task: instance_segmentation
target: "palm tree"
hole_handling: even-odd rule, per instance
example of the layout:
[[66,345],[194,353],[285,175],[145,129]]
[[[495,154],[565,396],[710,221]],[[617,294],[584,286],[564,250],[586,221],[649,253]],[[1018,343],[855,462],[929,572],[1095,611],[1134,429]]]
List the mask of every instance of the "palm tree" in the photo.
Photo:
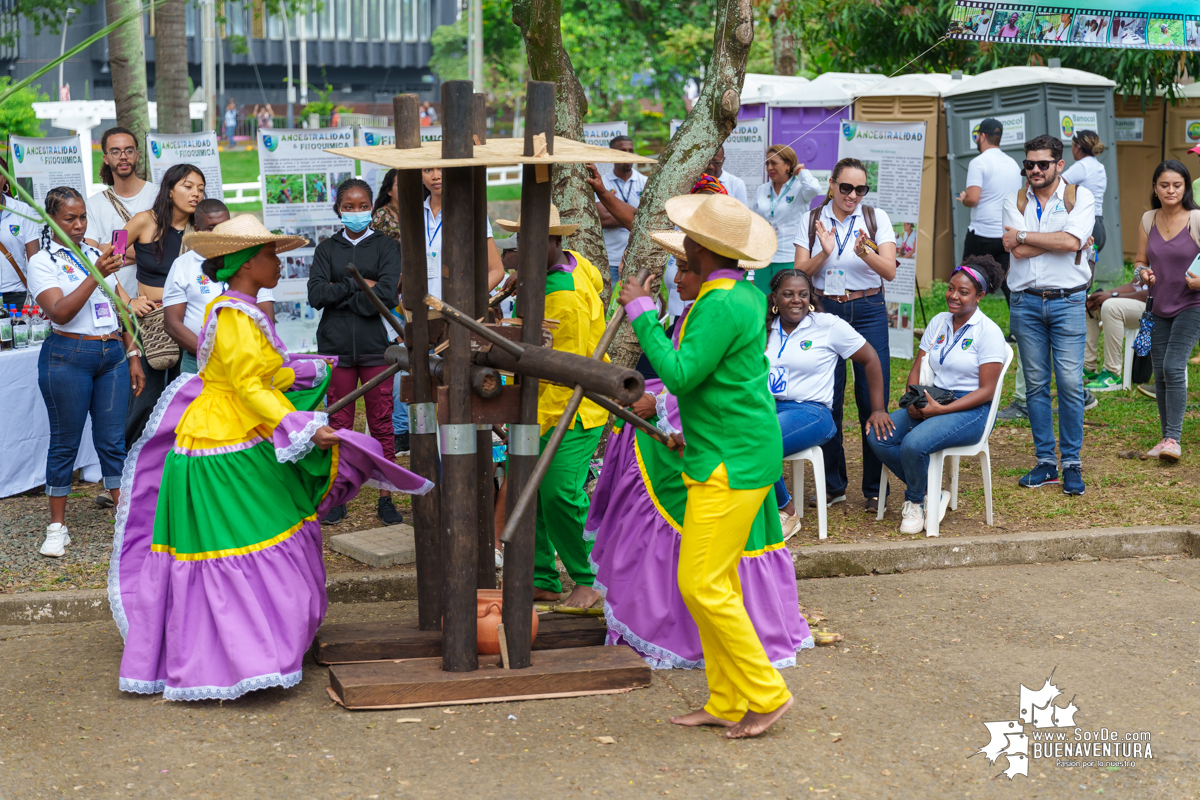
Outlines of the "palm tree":
[[[192,131],[189,103],[187,61],[182,55],[187,49],[185,21],[185,0],[166,0],[156,11],[156,56],[155,65],[158,132],[168,134],[186,134]],[[217,119],[221,113],[217,109]]]
[[[118,126],[125,127],[133,133],[140,144],[144,146],[146,134],[150,131],[144,44],[141,25],[136,23],[121,26],[109,34],[109,57]],[[140,8],[139,0],[105,0],[106,13],[108,20],[115,20]],[[138,177],[148,179],[148,168],[147,159],[141,159],[137,167]]]

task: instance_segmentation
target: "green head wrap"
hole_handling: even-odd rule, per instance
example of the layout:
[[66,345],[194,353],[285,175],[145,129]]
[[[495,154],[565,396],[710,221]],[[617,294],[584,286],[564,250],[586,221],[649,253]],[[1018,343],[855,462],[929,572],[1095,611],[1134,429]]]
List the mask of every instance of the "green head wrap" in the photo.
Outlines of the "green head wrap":
[[259,253],[265,245],[261,244],[224,255],[224,267],[216,272],[216,280],[226,282],[247,262]]

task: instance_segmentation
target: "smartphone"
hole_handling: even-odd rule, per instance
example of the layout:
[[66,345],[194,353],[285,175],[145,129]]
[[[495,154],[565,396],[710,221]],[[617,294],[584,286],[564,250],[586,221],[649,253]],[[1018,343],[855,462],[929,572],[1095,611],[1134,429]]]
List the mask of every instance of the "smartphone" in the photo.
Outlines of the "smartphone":
[[124,258],[127,247],[127,240],[128,234],[126,230],[122,229],[113,232],[112,239],[112,254]]
[[1200,255],[1198,255],[1189,266],[1186,271],[1188,275],[1194,278],[1200,278]]

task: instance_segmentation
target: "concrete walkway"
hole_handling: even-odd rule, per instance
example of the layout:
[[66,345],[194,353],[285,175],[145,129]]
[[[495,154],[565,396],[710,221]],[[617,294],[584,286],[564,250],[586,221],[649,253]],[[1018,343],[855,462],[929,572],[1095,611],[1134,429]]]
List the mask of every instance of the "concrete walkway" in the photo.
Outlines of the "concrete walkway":
[[[350,713],[328,701],[326,670],[310,663],[300,687],[255,693],[235,702],[173,703],[120,694],[115,687],[122,642],[111,621],[0,627],[0,798],[207,798],[562,797],[991,798],[1070,797],[1191,798],[1200,793],[1200,776],[1195,767],[1200,671],[1200,561],[1162,557],[945,570],[801,581],[801,602],[828,615],[830,629],[845,633],[844,647],[806,651],[784,676],[799,702],[786,718],[760,741],[726,742],[713,730],[675,728],[666,718],[704,701],[703,672],[657,672],[651,688],[622,695],[437,709]],[[996,778],[1009,764],[972,754],[990,742],[984,722],[1019,719],[1021,685],[1040,690],[1053,669],[1061,708],[1073,698],[1079,731],[1148,732],[1154,758],[1119,767],[1057,767],[1055,759],[1030,759],[1028,777]],[[415,603],[397,602],[331,606],[330,622],[413,616]]]

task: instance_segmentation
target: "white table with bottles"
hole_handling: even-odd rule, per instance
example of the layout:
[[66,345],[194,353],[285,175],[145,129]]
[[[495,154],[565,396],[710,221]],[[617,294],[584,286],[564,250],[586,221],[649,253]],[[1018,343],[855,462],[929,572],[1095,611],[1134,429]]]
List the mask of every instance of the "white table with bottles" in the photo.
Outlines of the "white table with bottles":
[[[0,382],[5,400],[0,406],[3,421],[0,427],[0,479],[0,497],[6,497],[31,490],[45,483],[46,464],[50,441],[50,426],[48,412],[38,384],[38,363],[41,350],[41,341],[34,340],[24,347],[15,347],[11,336],[5,336],[5,320],[0,320],[0,340],[4,349],[0,349]],[[101,478],[98,456],[92,442],[90,417],[85,425],[75,464],[84,480],[94,482]]]

